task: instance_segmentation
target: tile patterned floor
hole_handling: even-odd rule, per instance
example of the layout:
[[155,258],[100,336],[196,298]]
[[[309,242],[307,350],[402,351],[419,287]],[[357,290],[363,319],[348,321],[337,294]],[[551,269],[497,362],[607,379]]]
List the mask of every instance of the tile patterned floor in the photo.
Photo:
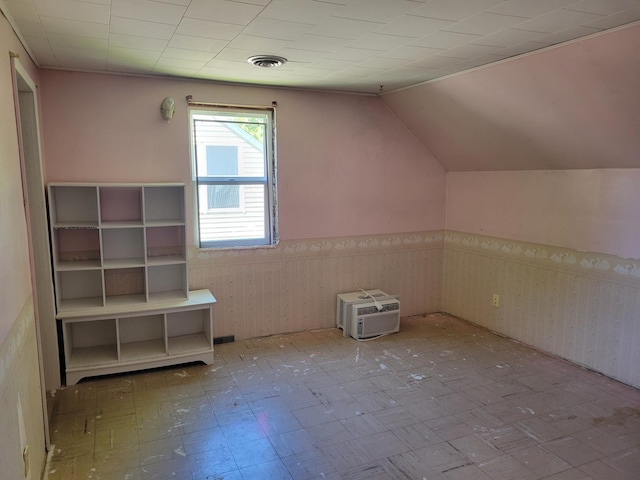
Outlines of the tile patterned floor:
[[52,393],[51,437],[54,448],[44,476],[47,480],[110,479],[248,480],[293,479],[527,480],[640,479],[640,391],[533,350],[446,315],[436,314],[402,319],[401,332],[365,343],[346,338],[336,329],[277,336],[216,346],[216,360],[213,366],[193,365],[91,380]]

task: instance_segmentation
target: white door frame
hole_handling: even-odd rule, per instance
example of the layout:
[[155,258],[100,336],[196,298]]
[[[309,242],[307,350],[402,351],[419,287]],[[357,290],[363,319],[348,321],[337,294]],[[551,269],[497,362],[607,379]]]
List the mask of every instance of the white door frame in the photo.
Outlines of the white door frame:
[[37,86],[16,56],[13,60],[15,74],[14,86],[21,172],[24,203],[27,226],[37,342],[45,433],[45,442],[48,450],[50,443],[46,391],[58,388],[60,384],[60,372],[58,352],[58,339],[50,256],[50,248],[45,191],[42,163]]

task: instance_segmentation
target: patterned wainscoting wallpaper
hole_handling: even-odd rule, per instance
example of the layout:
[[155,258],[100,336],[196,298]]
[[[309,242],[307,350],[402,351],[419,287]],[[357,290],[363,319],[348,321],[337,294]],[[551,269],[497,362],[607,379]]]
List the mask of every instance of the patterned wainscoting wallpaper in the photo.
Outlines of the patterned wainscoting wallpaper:
[[44,464],[45,458],[45,447],[43,411],[35,317],[34,313],[33,298],[29,296],[8,334],[0,346],[0,430],[0,461],[2,479],[25,478],[22,458],[24,445],[29,445],[31,478],[36,478]]
[[[615,256],[452,231],[446,231],[444,238],[445,244],[443,310],[507,336],[640,388],[640,260],[619,258]],[[493,294],[499,294],[499,307],[492,306]]]
[[[276,247],[240,250],[211,250],[189,249],[189,282],[192,289],[209,288],[219,301],[214,307],[214,336],[234,335],[236,340],[280,333],[335,327],[336,294],[361,289],[380,289],[400,296],[402,316],[444,311],[544,351],[640,388],[640,270],[640,261],[552,246],[452,231],[430,231],[403,234],[283,241]],[[499,295],[499,307],[492,306],[493,293]]]
[[365,289],[381,289],[390,294],[399,295],[401,300],[401,314],[405,316],[441,310],[443,250],[444,236],[442,230],[416,233],[283,241],[276,247],[240,250],[201,250],[193,247],[188,251],[190,289],[209,288],[219,301],[214,307],[214,336],[234,335],[236,340],[273,334],[335,327],[337,294]]

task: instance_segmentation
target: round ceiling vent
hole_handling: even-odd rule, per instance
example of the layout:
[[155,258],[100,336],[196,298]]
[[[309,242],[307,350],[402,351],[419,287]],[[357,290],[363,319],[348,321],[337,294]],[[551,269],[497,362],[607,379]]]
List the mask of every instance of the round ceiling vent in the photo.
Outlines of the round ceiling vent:
[[258,67],[265,68],[273,68],[278,67],[286,63],[288,59],[281,57],[277,56],[263,55],[253,56],[248,58],[247,61],[252,64]]

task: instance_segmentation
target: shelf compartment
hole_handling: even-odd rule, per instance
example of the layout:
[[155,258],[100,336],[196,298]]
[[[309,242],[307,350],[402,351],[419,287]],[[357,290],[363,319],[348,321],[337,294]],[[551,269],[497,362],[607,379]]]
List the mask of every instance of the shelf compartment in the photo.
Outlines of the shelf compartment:
[[105,319],[107,320],[84,321],[78,322],[64,321],[63,330],[65,348],[65,356],[67,369],[117,363],[118,357],[117,336],[115,319]]
[[56,277],[56,298],[58,302],[58,310],[69,310],[100,307],[104,306],[103,293],[103,288],[101,271],[97,269],[95,270],[88,270],[58,271]]
[[141,187],[135,186],[111,187],[99,186],[100,208],[100,216],[101,224],[114,223],[133,223],[142,224],[142,191]]
[[184,227],[180,226],[165,226],[161,227],[146,227],[146,251],[148,264],[162,264],[182,262],[186,261],[186,253]]
[[186,277],[187,273],[187,266],[185,262],[177,264],[159,265],[151,265],[147,266],[147,271],[148,293],[149,301],[162,301],[183,299],[187,298],[188,293],[185,287],[187,283]]
[[101,264],[99,229],[95,228],[54,228],[54,242],[55,254],[54,258],[58,269],[89,269],[100,268]]
[[105,299],[107,306],[126,305],[132,305],[136,303],[146,302],[145,278],[145,272],[143,267],[137,267],[133,268],[120,268],[104,270]]
[[195,334],[177,336],[169,338],[169,355],[178,355],[200,351],[206,351],[211,350],[207,337],[202,333]]
[[99,221],[98,208],[98,200],[96,188],[91,186],[61,185],[51,185],[49,188],[49,197],[52,225],[57,226],[97,226]]
[[147,225],[156,224],[174,224],[179,225],[185,223],[184,187],[181,185],[157,185],[153,186],[144,186],[144,200],[145,222]]
[[164,315],[162,314],[134,317],[127,317],[118,319],[118,326],[120,350],[120,361],[131,361],[135,360],[162,356],[166,356],[166,347],[164,331]]
[[167,314],[167,343],[169,355],[178,355],[190,352],[213,349],[212,341],[210,315],[210,308],[205,309],[189,310],[170,313]]
[[127,266],[144,265],[145,254],[144,251],[144,228],[119,228],[117,229],[102,229],[103,258],[105,268],[116,268],[120,266]]

